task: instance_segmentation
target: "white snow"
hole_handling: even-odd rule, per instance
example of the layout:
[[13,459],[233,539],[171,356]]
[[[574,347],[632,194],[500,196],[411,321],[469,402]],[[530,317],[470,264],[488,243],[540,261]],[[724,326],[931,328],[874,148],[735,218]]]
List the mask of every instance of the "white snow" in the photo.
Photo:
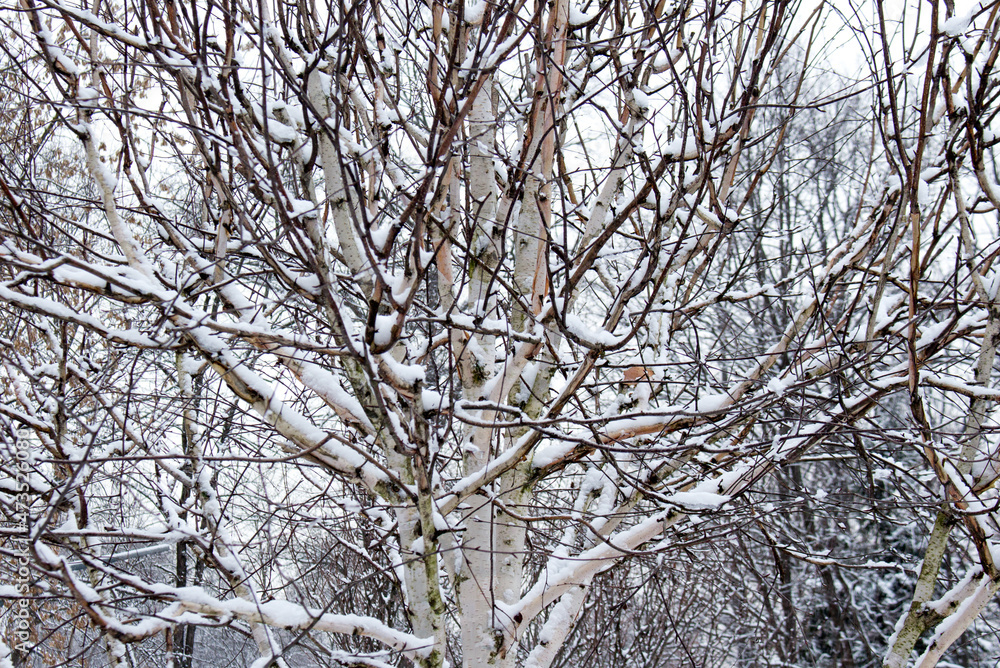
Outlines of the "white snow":
[[573,449],[575,444],[569,441],[561,441],[538,448],[531,462],[533,467],[538,468],[544,468],[558,461],[570,453]]
[[267,126],[268,136],[275,142],[279,144],[293,144],[297,142],[300,137],[298,132],[293,128],[279,121],[272,119],[267,119]]
[[648,95],[644,92],[638,89],[634,89],[632,92],[633,99],[635,104],[638,109],[643,110],[649,109],[652,106]]
[[107,288],[108,282],[105,280],[94,275],[88,271],[74,267],[70,267],[65,265],[56,268],[53,272],[53,277],[58,281],[73,284],[95,290],[103,290]]
[[97,108],[100,96],[97,90],[88,86],[81,85],[78,92],[77,98],[81,106],[91,108]]
[[678,492],[666,497],[666,501],[677,505],[687,510],[714,510],[730,500],[729,496],[705,492],[700,492],[692,491],[690,492]]
[[391,340],[391,330],[396,321],[396,316],[392,314],[381,314],[376,316],[375,331],[373,342],[376,346],[386,346]]
[[584,12],[578,5],[574,4],[570,6],[569,15],[569,23],[571,27],[575,27],[591,22],[598,14],[598,10],[594,9],[589,12]]
[[936,341],[948,328],[953,323],[945,320],[944,322],[932,324],[924,329],[921,334],[915,345],[918,350]]
[[704,395],[698,398],[695,410],[700,413],[711,413],[725,408],[732,400],[728,393]]
[[694,137],[690,136],[684,138],[678,138],[669,141],[660,148],[665,157],[672,157],[678,159],[691,160],[697,158],[699,154],[698,142]]
[[467,0],[465,4],[464,21],[470,25],[478,25],[482,23],[486,7],[486,0]]
[[589,326],[579,317],[570,313],[565,313],[565,323],[567,328],[573,335],[595,347],[612,347],[624,340],[625,336],[619,337],[605,330]]
[[778,396],[782,396],[793,382],[792,377],[774,377],[766,384],[766,389]]
[[426,368],[419,364],[409,365],[398,362],[387,353],[380,358],[394,375],[401,381],[412,386],[419,381],[423,381],[426,375]]
[[161,347],[161,343],[143,335],[136,330],[122,330],[107,326],[94,316],[77,312],[62,304],[47,299],[25,295],[0,285],[0,299],[19,306],[42,312],[64,320],[86,325],[102,333],[109,339],[123,341],[140,347],[153,348]]
[[957,15],[945,21],[940,27],[939,31],[952,37],[957,37],[964,34],[968,29],[971,23],[975,10],[978,6],[978,4],[972,10],[962,15]]
[[290,214],[290,218],[296,218],[300,217],[307,218],[318,218],[319,214],[314,204],[308,200],[289,198],[289,204],[291,208]]

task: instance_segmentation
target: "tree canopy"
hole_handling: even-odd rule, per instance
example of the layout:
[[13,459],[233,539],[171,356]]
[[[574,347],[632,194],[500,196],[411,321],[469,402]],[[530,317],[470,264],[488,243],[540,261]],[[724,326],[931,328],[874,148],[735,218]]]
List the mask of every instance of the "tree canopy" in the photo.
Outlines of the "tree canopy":
[[995,160],[1000,4],[929,1],[811,3],[780,0],[373,0],[333,3],[226,0],[0,0],[0,303],[0,598],[0,665],[421,666],[988,666],[1000,655],[994,594],[1000,589],[995,351],[1000,340],[1000,188]]

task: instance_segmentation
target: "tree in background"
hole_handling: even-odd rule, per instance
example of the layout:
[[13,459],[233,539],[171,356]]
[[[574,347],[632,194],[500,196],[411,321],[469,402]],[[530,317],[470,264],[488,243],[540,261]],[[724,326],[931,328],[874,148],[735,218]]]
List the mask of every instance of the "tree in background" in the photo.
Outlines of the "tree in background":
[[[10,0],[0,3],[3,147],[0,151],[0,508],[7,633],[0,664],[339,666],[791,666],[934,665],[946,653],[969,666],[995,659],[1000,645],[981,615],[1000,586],[995,562],[998,460],[992,372],[1000,332],[995,137],[998,4],[902,3],[899,17],[874,2],[852,12],[791,2],[472,1],[344,4]],[[14,609],[27,600],[34,619],[30,639],[16,635]]]

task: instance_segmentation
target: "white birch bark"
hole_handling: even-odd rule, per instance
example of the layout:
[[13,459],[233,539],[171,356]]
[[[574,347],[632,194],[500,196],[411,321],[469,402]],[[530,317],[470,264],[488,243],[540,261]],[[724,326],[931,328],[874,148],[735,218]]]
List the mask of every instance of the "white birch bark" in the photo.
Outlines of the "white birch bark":
[[973,593],[967,597],[953,614],[947,617],[940,623],[928,648],[916,661],[914,668],[933,668],[945,652],[965,631],[973,623],[1000,588],[1000,581],[984,576]]
[[[493,165],[494,121],[492,98],[493,80],[488,77],[472,104],[468,126],[470,149],[469,197],[472,209],[469,213],[475,222],[473,236],[474,251],[470,277],[470,298],[476,317],[497,318],[494,276],[503,253],[497,227],[495,170]],[[491,498],[489,492],[470,497],[461,519],[466,527],[461,539],[462,563],[458,573],[458,590],[462,619],[463,664],[469,667],[493,664],[498,643],[495,629],[493,560],[494,518]],[[463,380],[463,397],[473,401],[483,399],[483,389],[496,372],[495,353],[495,337],[470,334],[471,341],[460,348],[461,356],[465,357],[469,376]],[[493,428],[483,427],[475,430],[463,450],[463,468],[467,475],[480,470],[490,461],[495,441]],[[493,411],[484,411],[478,416],[488,423],[496,419]]]

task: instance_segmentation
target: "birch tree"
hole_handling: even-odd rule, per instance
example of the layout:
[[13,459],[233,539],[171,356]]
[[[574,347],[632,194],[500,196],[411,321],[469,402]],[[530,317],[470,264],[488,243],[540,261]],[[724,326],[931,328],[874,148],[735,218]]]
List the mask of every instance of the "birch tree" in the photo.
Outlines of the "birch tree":
[[[852,9],[778,1],[415,0],[317,4],[199,0],[0,0],[4,136],[0,157],[0,429],[2,598],[30,607],[37,630],[0,643],[0,661],[192,666],[219,656],[249,665],[548,667],[599,658],[602,665],[908,665],[933,666],[988,607],[1000,584],[995,562],[998,460],[992,373],[1000,329],[995,260],[1000,193],[994,161],[998,4],[912,1],[891,17],[881,2]],[[913,601],[896,619],[872,620],[839,568],[873,581],[892,570]],[[921,553],[890,563],[888,525],[912,523]],[[809,616],[806,591],[826,591],[830,623]]]

